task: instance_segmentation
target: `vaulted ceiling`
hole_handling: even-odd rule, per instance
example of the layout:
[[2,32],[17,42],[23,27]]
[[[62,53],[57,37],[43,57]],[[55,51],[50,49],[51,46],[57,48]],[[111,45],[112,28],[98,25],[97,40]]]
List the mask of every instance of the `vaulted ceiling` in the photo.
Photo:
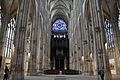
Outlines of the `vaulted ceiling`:
[[[49,9],[50,14],[50,18],[52,21],[53,23],[57,18],[61,18],[67,22],[68,22],[69,19],[71,15],[70,16],[71,12],[72,8],[73,10],[73,0],[40,0],[43,1],[47,1],[48,11]],[[7,14],[8,12],[10,16],[13,17],[16,15],[18,7],[18,4],[19,0],[0,0],[1,3],[2,1],[3,11],[4,9]],[[106,13],[110,13],[110,6],[112,6],[111,3],[112,0],[102,0],[102,5],[103,9]],[[119,5],[120,4],[120,0],[118,0]],[[36,1],[38,0],[34,0]]]
[[67,22],[69,22],[67,20],[69,19],[72,5],[72,2],[74,1],[70,0],[49,0],[48,2],[50,14],[51,14],[51,17],[50,17],[53,21],[57,19],[57,18],[61,18]]
[[3,8],[2,6],[3,10],[5,10],[6,14],[7,13],[12,17],[16,15],[18,6],[18,0],[8,0],[10,1],[6,0],[8,1],[5,0],[1,0],[2,4]]

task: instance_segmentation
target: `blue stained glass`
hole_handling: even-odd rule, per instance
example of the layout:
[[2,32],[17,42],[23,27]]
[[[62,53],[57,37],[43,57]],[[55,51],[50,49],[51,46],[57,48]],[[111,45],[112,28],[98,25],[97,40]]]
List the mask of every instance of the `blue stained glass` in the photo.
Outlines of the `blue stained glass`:
[[63,20],[59,19],[55,21],[52,26],[53,26],[52,29],[52,31],[56,31],[54,32],[61,31],[67,31],[67,25]]

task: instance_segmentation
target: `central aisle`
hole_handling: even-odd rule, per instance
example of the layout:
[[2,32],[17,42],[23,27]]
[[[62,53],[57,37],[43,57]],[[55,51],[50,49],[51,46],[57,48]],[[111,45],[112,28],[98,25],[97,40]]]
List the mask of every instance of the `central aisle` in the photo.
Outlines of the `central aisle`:
[[76,75],[45,75],[41,76],[27,76],[26,75],[25,80],[97,80],[97,76],[90,76]]

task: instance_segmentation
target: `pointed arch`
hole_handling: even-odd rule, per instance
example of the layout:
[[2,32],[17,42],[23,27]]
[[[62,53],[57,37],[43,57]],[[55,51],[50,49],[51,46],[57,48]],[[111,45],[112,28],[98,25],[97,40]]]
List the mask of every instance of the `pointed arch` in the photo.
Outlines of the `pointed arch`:
[[67,25],[65,21],[61,19],[57,19],[52,25],[52,31],[55,32],[67,32],[68,28],[67,30]]

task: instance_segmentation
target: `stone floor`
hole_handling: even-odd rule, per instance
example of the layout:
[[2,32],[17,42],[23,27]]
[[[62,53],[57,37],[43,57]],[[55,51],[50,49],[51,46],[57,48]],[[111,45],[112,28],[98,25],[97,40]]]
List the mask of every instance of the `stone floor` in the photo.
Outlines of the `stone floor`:
[[[26,76],[25,79],[26,80],[100,80],[100,78],[98,79],[97,76],[90,76],[76,75],[42,75],[38,76]],[[120,80],[120,75],[112,75],[113,79],[111,80]],[[2,79],[0,78],[0,80],[4,80]]]
[[120,80],[120,75],[112,75],[113,79],[114,80]]
[[[26,75],[25,80],[101,80],[96,77],[98,76],[90,76],[76,75],[44,75],[40,76],[27,76]],[[120,75],[113,75],[113,80],[120,80]]]

